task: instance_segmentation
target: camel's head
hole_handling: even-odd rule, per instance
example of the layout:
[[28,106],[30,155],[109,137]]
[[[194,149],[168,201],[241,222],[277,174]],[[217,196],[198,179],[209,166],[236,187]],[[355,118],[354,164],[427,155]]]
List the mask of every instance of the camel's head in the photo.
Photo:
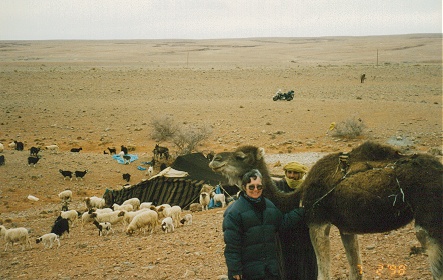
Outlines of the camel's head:
[[266,166],[264,162],[264,149],[252,146],[242,146],[231,152],[222,152],[215,155],[209,166],[214,172],[219,172],[228,179],[230,184],[235,185],[236,183],[239,187],[241,184],[241,178],[244,174],[252,169],[257,169],[261,170],[263,166]]

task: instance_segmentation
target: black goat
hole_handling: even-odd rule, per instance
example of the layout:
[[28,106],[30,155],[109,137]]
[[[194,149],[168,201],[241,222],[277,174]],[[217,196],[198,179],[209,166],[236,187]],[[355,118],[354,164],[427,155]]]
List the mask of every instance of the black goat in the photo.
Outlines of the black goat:
[[24,147],[24,143],[23,142],[19,142],[14,140],[15,146],[15,150],[19,151],[23,151]]
[[35,166],[39,160],[41,158],[37,157],[32,156],[28,157],[28,165],[31,166],[31,163],[35,168]]
[[1,155],[0,158],[0,166],[3,165],[5,165],[5,159],[4,155]]
[[64,179],[64,180],[69,177],[71,181],[72,179],[72,172],[70,171],[65,171],[61,169],[59,169],[59,172],[63,175]]
[[63,218],[60,216],[58,216],[54,223],[54,224],[51,230],[51,233],[54,233],[61,237],[66,231],[69,237],[69,223],[68,219]]
[[114,148],[108,148],[110,147],[106,148],[109,150],[110,154],[116,154],[116,149]]
[[34,156],[37,157],[39,152],[41,149],[36,147],[31,147],[30,150],[30,156]]
[[83,178],[86,174],[87,172],[88,174],[88,170],[83,170],[85,171],[75,171],[76,180],[78,180],[78,178],[79,178],[83,180]]
[[124,181],[125,179],[128,183],[130,180],[131,175],[128,173],[126,173],[122,175]]
[[73,152],[77,152],[77,153],[81,151],[82,150],[81,146],[80,148],[73,148],[69,151]]

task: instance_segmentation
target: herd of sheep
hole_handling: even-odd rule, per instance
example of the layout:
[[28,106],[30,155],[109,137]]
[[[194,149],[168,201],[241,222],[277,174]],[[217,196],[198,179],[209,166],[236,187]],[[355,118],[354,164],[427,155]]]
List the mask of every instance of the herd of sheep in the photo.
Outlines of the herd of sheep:
[[[66,234],[69,238],[71,228],[77,223],[81,223],[81,232],[88,225],[94,225],[98,230],[99,237],[110,233],[114,233],[116,228],[121,227],[121,231],[129,235],[139,232],[141,234],[153,234],[157,228],[161,229],[164,233],[171,233],[181,225],[192,225],[192,215],[190,212],[182,217],[183,211],[179,205],[172,206],[168,204],[164,204],[156,206],[149,202],[143,202],[142,204],[138,198],[132,198],[125,201],[120,205],[114,203],[111,207],[107,207],[105,200],[95,196],[83,198],[85,205],[85,209],[81,211],[73,210],[69,210],[68,207],[73,198],[73,194],[71,190],[66,190],[59,193],[58,196],[62,203],[62,208],[52,226],[51,231],[38,237],[34,242],[43,244],[45,248],[51,248],[56,244],[58,249],[60,245],[60,238]],[[24,251],[28,245],[32,249],[31,241],[28,229],[21,227],[8,229],[4,226],[0,224],[0,238],[3,238],[5,242],[5,251],[15,243],[20,243]],[[198,211],[207,210],[211,197],[215,203],[220,202],[224,208],[226,203],[224,194],[215,194],[211,185],[205,185],[200,192],[199,203],[195,203],[189,207],[191,212]],[[74,174],[77,179],[81,179],[87,174],[88,170],[72,172],[60,169],[63,178],[72,180]],[[28,160],[29,165],[38,163],[40,148],[31,147],[30,154]],[[8,145],[10,148],[23,150],[23,143],[15,141]],[[45,149],[56,152],[59,150],[57,145],[45,146]],[[5,160],[2,154],[0,160],[0,165],[4,164]],[[76,148],[70,152],[79,152],[82,148]],[[4,147],[0,142],[0,152],[3,152]]]
[[[192,214],[188,213],[182,217],[182,210],[180,206],[171,206],[167,204],[156,206],[149,202],[140,203],[139,198],[132,198],[125,201],[120,205],[114,204],[110,207],[106,207],[105,200],[95,196],[84,198],[86,211],[82,212],[74,210],[59,211],[59,214],[52,226],[51,232],[40,236],[36,239],[36,243],[42,243],[45,248],[52,248],[54,244],[57,244],[57,249],[60,245],[60,238],[65,235],[69,237],[71,228],[77,223],[81,222],[81,232],[89,224],[94,225],[98,230],[100,236],[104,236],[110,233],[113,233],[115,228],[121,227],[121,231],[129,235],[139,232],[144,234],[148,233],[153,234],[157,228],[167,233],[171,233],[180,226],[188,225],[192,225]],[[22,244],[22,250],[26,250],[26,246],[32,247],[28,229],[22,227],[6,229],[3,225],[0,225],[0,237],[3,237],[5,242],[5,251],[16,242]],[[72,201],[72,190],[65,190],[58,194],[64,206]]]

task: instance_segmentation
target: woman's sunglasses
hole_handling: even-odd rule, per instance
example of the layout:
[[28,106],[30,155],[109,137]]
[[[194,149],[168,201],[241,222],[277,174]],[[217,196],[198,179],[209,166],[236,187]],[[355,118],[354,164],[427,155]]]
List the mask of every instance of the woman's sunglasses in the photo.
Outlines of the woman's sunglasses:
[[263,189],[263,185],[256,185],[258,186],[254,185],[249,185],[248,188],[250,190],[254,190],[256,188],[258,190],[262,190]]

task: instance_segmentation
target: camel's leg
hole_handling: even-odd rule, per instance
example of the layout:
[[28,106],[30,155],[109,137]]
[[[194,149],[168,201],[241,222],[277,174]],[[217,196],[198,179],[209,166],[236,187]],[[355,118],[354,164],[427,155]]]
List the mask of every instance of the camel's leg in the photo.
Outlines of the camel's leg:
[[358,240],[358,236],[354,234],[345,234],[341,233],[341,238],[345,249],[348,262],[350,266],[350,280],[359,280],[363,279],[363,269],[360,254]]
[[421,227],[416,225],[415,227],[417,239],[420,241],[422,247],[425,249],[429,259],[430,267],[434,280],[443,280],[443,244],[435,238],[430,237],[427,231]]
[[310,225],[309,229],[311,241],[316,255],[318,270],[318,280],[330,280],[329,270],[330,272],[330,241],[329,236],[331,225],[329,224],[322,224],[320,225]]

